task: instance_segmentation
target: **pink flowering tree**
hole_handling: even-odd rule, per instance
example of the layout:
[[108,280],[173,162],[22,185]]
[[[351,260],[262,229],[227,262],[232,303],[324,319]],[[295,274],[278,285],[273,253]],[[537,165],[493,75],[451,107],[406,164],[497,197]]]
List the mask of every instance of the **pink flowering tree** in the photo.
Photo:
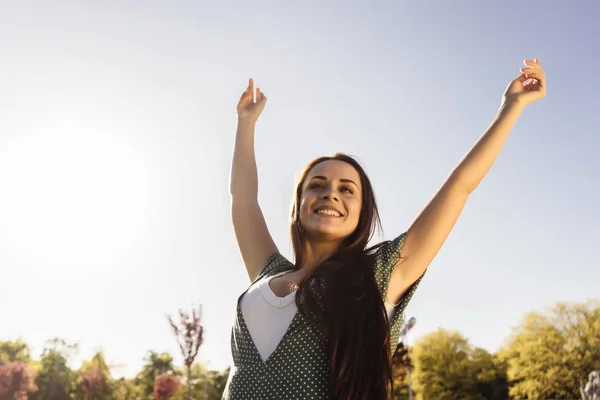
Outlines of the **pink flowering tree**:
[[191,315],[179,309],[180,320],[177,325],[169,315],[168,319],[180,348],[181,353],[184,359],[184,363],[186,368],[187,388],[186,398],[191,399],[191,367],[196,357],[203,342],[204,327],[201,324],[201,306],[198,310],[193,309]]
[[19,362],[10,362],[0,365],[0,399],[13,400],[28,400],[28,393],[38,390],[35,384],[35,374],[30,371],[26,363]]
[[84,371],[80,373],[81,386],[85,395],[87,400],[93,400],[98,398],[99,392],[102,385],[105,380],[105,377],[99,365],[93,365]]
[[154,385],[154,393],[153,391],[154,400],[169,400],[177,393],[180,388],[180,382],[179,378],[173,375],[167,374],[161,374],[156,377]]

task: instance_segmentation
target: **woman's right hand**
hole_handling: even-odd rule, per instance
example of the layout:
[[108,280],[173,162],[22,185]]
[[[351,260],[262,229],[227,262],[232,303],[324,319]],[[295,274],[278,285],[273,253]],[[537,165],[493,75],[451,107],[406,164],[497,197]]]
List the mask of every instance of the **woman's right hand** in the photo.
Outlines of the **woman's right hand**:
[[241,120],[249,120],[254,122],[257,120],[265,106],[267,98],[260,90],[259,88],[254,89],[254,83],[251,77],[247,89],[243,93],[238,103],[237,108],[238,118]]

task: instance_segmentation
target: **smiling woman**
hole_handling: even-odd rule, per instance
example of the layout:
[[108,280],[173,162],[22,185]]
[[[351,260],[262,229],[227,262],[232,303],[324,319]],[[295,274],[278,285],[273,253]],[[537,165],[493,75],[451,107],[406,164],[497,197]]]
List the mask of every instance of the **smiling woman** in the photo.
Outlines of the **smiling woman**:
[[230,400],[298,398],[309,399],[360,399],[389,400],[394,392],[391,360],[400,336],[404,310],[428,268],[447,238],[469,197],[492,166],[513,126],[524,107],[544,97],[546,93],[545,75],[540,62],[526,59],[520,74],[509,83],[495,119],[409,226],[393,239],[367,248],[374,231],[381,225],[373,188],[362,166],[352,157],[340,153],[315,159],[308,163],[295,190],[290,223],[294,262],[281,255],[271,236],[258,201],[258,177],[254,145],[256,123],[268,99],[250,79],[237,104],[238,121],[231,172],[230,190],[233,227],[250,282],[248,289],[240,295],[231,334],[233,364],[223,397]]
[[352,233],[358,224],[361,206],[361,194],[359,183],[361,179],[356,169],[347,163],[339,160],[328,160],[317,164],[310,171],[304,185],[304,195],[301,200],[299,211],[304,223],[303,227],[308,237],[314,234],[336,239],[336,236],[347,237]]
[[9,245],[0,249],[0,257],[12,267],[27,270],[38,278],[60,282],[72,283],[92,280],[98,275],[88,273],[100,265],[103,277],[121,267],[129,252],[143,240],[153,205],[151,171],[144,159],[131,144],[115,135],[90,130],[88,126],[71,121],[43,125],[43,130],[22,136],[2,147],[0,158],[0,180],[5,194],[0,201],[0,214],[2,221],[0,228],[0,242]]

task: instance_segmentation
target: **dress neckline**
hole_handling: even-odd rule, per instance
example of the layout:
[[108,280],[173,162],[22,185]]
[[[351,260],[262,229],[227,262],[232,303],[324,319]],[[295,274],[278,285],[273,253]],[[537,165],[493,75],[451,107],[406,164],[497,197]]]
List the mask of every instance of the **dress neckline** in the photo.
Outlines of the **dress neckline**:
[[259,283],[259,289],[261,294],[266,301],[273,306],[277,308],[283,308],[288,306],[295,301],[296,289],[284,297],[280,297],[275,294],[271,288],[270,285],[271,280],[288,272],[289,271],[284,271],[284,272],[273,275],[265,279]]

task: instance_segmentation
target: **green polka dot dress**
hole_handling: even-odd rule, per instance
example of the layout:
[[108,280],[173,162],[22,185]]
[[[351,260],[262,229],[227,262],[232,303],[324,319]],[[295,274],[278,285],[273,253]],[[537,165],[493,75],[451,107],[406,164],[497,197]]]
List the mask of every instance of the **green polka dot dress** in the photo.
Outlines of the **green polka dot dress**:
[[[226,387],[222,398],[230,400],[276,400],[301,399],[305,400],[330,399],[326,355],[320,346],[315,332],[308,326],[308,322],[302,313],[297,312],[275,351],[264,362],[253,342],[241,312],[240,301],[245,292],[238,299],[235,319],[231,335],[231,345],[233,362]],[[400,258],[400,251],[404,242],[405,233],[393,240],[385,242],[375,253],[375,277],[381,293],[385,300],[393,268]],[[390,323],[391,351],[395,351],[403,320],[403,312],[421,280],[422,276],[411,287],[403,297],[398,305]],[[252,284],[276,274],[294,269],[294,265],[279,253],[270,256],[261,272]]]

